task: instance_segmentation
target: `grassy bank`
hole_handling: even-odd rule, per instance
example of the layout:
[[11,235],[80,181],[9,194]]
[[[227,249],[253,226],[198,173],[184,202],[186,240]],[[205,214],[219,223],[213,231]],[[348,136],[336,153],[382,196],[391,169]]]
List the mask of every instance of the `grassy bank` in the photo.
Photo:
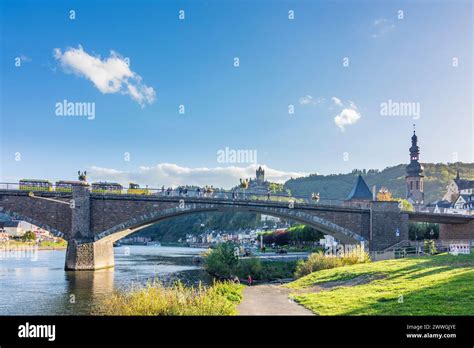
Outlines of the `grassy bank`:
[[314,272],[287,285],[291,289],[295,290],[291,296],[298,302],[315,313],[321,315],[474,315],[474,254],[453,256],[448,254],[375,262],[346,266]]
[[10,241],[0,243],[0,248],[10,249],[39,246],[38,247],[39,250],[45,250],[66,249],[67,247],[67,243],[64,239],[58,242],[42,241],[38,243],[32,241],[28,242],[27,241],[9,240]]
[[158,283],[150,284],[144,287],[125,292],[118,292],[105,300],[96,311],[96,314],[107,315],[133,315],[146,316],[167,315],[171,316],[190,315],[233,315],[237,314],[236,307],[242,298],[242,292],[243,286],[229,282],[219,282],[207,287],[203,286],[193,287],[185,287],[180,282],[171,287],[165,287]]

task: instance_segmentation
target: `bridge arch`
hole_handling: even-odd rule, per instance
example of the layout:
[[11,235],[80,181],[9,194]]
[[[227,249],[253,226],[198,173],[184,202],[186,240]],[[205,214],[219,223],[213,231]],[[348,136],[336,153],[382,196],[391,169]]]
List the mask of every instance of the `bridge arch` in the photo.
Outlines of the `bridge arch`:
[[0,207],[0,213],[7,215],[13,219],[15,220],[28,222],[38,227],[48,231],[55,236],[58,237],[64,238],[65,237],[65,233],[55,228],[54,228],[47,224],[25,215],[15,212],[8,210],[6,210]]
[[366,238],[355,232],[303,210],[279,207],[268,207],[239,204],[230,206],[208,203],[191,203],[181,207],[175,207],[151,212],[135,217],[99,233],[95,236],[95,240],[104,240],[114,242],[129,235],[163,220],[169,219],[185,215],[210,212],[243,212],[258,213],[277,217],[299,222],[315,228],[322,232],[333,236],[344,243],[352,243],[367,242]]

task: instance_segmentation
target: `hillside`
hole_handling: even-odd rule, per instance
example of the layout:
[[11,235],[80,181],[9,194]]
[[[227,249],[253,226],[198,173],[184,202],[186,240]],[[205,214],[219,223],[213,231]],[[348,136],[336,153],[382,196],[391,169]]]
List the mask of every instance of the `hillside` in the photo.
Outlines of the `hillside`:
[[180,238],[185,239],[186,234],[192,234],[196,235],[211,230],[232,230],[234,231],[239,229],[254,228],[261,225],[260,221],[257,214],[249,213],[238,212],[234,213],[202,213],[183,216],[159,222],[138,232],[140,236],[145,236],[160,240],[162,242],[176,242]]
[[[381,171],[377,170],[355,170],[351,173],[332,175],[313,175],[289,180],[284,184],[285,188],[291,190],[292,195],[310,197],[312,192],[319,192],[322,199],[345,199],[351,190],[359,173],[363,176],[370,188],[376,185],[378,191],[382,185],[392,192],[393,197],[405,198],[405,164],[401,164],[393,167],[388,167]],[[461,163],[439,164],[424,163],[424,180],[425,202],[427,203],[442,199],[448,184],[456,175],[456,170],[459,169],[461,178],[468,179],[474,179],[474,163]]]
[[448,254],[372,262],[341,267],[314,272],[287,285],[292,291],[291,297],[304,306],[319,315],[474,315],[474,309],[474,254],[453,256]]

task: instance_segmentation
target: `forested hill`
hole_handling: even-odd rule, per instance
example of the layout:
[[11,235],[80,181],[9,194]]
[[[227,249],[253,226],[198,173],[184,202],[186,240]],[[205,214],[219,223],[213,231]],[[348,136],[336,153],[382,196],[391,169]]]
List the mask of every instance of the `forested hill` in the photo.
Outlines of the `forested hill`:
[[[322,199],[346,199],[352,188],[356,180],[357,175],[361,173],[371,190],[374,184],[378,190],[383,186],[391,191],[393,197],[405,198],[405,164],[401,164],[393,167],[388,167],[381,171],[372,169],[368,170],[355,170],[351,173],[346,174],[328,175],[312,175],[295,179],[288,180],[285,184],[285,188],[289,189],[293,195],[310,197],[312,192],[319,192]],[[441,164],[423,163],[424,169],[424,182],[425,202],[427,203],[442,199],[448,184],[456,175],[456,170],[459,169],[461,179],[474,179],[474,163],[459,163]]]

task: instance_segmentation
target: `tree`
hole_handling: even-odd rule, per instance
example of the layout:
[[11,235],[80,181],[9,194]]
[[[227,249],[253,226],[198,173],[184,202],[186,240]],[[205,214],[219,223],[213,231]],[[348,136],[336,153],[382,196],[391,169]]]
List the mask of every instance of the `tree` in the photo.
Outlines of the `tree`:
[[415,210],[413,206],[408,200],[404,199],[396,199],[400,204],[400,209],[404,211],[413,211]]
[[439,235],[439,225],[434,223],[420,222],[409,222],[409,238],[412,240],[427,240],[438,239]]
[[205,267],[209,273],[222,278],[227,278],[233,275],[236,267],[238,264],[238,258],[235,254],[236,244],[229,242],[220,244],[206,256],[205,261]]
[[382,187],[377,194],[377,200],[380,201],[391,201],[393,200],[391,192],[386,188],[384,187]]
[[34,232],[30,231],[27,231],[22,237],[23,240],[26,241],[34,241],[36,240],[36,236]]

